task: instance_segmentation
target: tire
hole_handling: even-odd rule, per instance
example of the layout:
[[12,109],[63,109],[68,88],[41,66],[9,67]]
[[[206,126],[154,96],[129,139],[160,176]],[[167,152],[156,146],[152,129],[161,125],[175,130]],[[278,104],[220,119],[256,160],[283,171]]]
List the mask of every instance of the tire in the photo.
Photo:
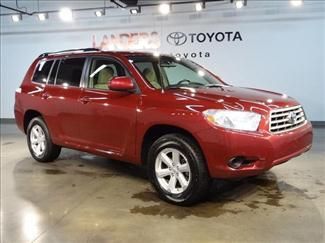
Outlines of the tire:
[[47,162],[51,162],[58,158],[61,151],[61,147],[54,144],[51,139],[49,131],[45,123],[41,117],[37,117],[32,119],[28,125],[27,130],[27,141],[29,150],[32,156],[36,161],[45,163]]
[[210,179],[203,155],[199,147],[192,139],[180,134],[167,134],[156,140],[151,147],[148,154],[147,166],[149,179],[162,199],[168,202],[181,206],[190,206],[202,200],[207,194],[209,189]]

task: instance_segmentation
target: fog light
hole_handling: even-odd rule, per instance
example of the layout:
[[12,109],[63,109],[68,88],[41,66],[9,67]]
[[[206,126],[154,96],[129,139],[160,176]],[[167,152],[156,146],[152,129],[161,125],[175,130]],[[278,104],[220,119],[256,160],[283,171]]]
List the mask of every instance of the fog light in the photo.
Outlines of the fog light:
[[257,160],[257,158],[249,158],[242,156],[236,156],[229,160],[228,165],[230,167],[234,169],[238,169],[243,166],[246,165],[250,164]]
[[228,163],[229,167],[234,168],[232,169],[236,169],[240,168],[243,163],[244,159],[243,161],[243,157],[235,157],[231,159],[231,161],[230,159]]

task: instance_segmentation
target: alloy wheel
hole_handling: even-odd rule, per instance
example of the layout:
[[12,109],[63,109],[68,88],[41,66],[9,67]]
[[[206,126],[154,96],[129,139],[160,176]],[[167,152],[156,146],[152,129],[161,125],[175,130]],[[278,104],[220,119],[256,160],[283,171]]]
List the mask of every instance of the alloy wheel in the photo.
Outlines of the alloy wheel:
[[44,131],[41,126],[40,126],[36,124],[36,125],[33,126],[30,133],[30,142],[32,150],[35,155],[35,156],[40,157],[45,153],[46,149],[46,139]]
[[188,187],[190,183],[191,179],[191,169],[188,161],[184,154],[178,150],[174,148],[165,148],[159,152],[156,158],[155,165],[155,174],[161,188],[173,194],[178,194],[184,192]]

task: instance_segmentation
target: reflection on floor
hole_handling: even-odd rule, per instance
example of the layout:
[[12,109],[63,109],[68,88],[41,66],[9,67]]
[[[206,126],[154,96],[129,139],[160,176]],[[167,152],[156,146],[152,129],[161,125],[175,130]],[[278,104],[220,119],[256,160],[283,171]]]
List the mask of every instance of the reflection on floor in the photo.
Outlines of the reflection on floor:
[[112,161],[85,153],[64,149],[59,159],[55,163],[43,164],[35,162],[28,153],[24,135],[17,131],[14,125],[1,125],[1,207],[2,222],[1,233],[3,242],[171,242],[324,242],[325,174],[325,129],[315,129],[314,145],[311,151],[260,176],[231,182],[215,181],[207,201],[193,207],[176,207],[160,200],[146,179],[144,171],[138,167],[120,162]]

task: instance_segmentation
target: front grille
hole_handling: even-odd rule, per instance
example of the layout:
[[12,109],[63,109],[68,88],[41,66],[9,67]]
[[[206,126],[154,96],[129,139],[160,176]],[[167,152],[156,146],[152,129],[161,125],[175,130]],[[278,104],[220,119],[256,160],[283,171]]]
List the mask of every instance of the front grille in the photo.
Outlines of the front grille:
[[306,122],[306,118],[303,110],[301,106],[294,106],[296,107],[291,107],[287,108],[272,110],[270,114],[270,126],[269,128],[270,132],[274,133],[278,133],[290,131],[299,127],[305,124]]

